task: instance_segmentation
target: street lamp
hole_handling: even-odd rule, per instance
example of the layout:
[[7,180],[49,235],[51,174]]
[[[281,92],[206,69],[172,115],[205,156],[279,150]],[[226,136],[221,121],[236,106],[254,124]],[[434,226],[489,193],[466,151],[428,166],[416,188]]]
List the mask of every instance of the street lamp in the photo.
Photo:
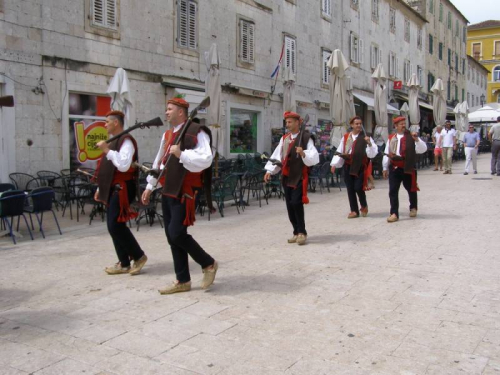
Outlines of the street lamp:
[[483,93],[480,98],[480,102],[482,107],[484,106],[485,102],[485,96]]

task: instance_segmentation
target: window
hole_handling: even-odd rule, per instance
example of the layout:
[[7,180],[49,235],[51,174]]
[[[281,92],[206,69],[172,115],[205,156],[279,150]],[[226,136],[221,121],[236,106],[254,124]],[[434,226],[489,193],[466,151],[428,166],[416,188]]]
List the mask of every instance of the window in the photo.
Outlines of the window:
[[331,0],[321,0],[321,7],[322,15],[328,18],[331,18]]
[[111,29],[117,29],[117,5],[116,0],[92,0],[92,23],[94,26],[98,26]]
[[378,66],[378,64],[382,62],[382,53],[378,45],[371,45],[370,58],[370,66],[373,70],[374,69]]
[[429,0],[429,13],[434,14],[434,0]]
[[466,26],[463,26],[463,43],[466,43],[467,37],[467,30]]
[[379,17],[379,1],[377,0],[372,0],[372,20],[374,21],[378,21]]
[[409,60],[405,60],[404,63],[404,69],[403,76],[404,84],[406,85],[408,81],[409,81],[411,77],[410,68],[410,62]]
[[465,63],[465,59],[462,59],[462,74],[466,75],[465,74],[465,70],[466,68]]
[[422,30],[423,29],[419,28],[417,30],[417,48],[420,50],[422,50],[422,42],[423,44],[422,35]]
[[443,22],[443,6],[442,2],[440,2],[439,7],[439,21],[442,22]]
[[455,84],[455,100],[459,101],[458,100],[458,85]]
[[493,81],[496,82],[500,82],[500,66],[496,66],[493,71]]
[[285,67],[290,68],[292,73],[296,74],[296,39],[289,36],[285,36]]
[[241,109],[236,109],[230,108],[230,153],[253,153],[257,152],[257,140],[259,127],[258,126],[258,112],[254,112]]
[[429,54],[433,55],[433,37],[430,33],[429,36]]
[[390,8],[390,31],[393,33],[395,33],[396,29],[396,11],[394,8]]
[[493,52],[495,56],[499,57],[500,55],[500,41],[494,41],[494,52]]
[[419,80],[420,85],[422,85],[423,79],[423,70],[421,66],[417,65],[417,76]]
[[254,64],[255,34],[255,24],[252,22],[246,20],[240,19],[240,46],[239,57],[241,62],[250,64]]
[[497,97],[497,103],[500,103],[500,93]]
[[448,79],[447,84],[447,100],[451,100],[451,83]]
[[363,63],[364,56],[363,55],[363,41],[359,39],[359,37],[354,34],[350,34],[350,58],[352,62],[357,63]]
[[177,41],[178,47],[193,50],[197,50],[197,3],[192,0],[177,0]]
[[390,52],[389,57],[389,74],[391,77],[395,77],[396,75],[397,64],[396,63],[396,57],[394,53],[392,52]]
[[468,74],[467,72],[468,80],[471,80],[471,68],[469,65]]
[[409,43],[410,41],[410,23],[409,19],[405,18],[404,23],[404,37],[405,41]]
[[448,48],[448,64],[450,67],[452,63],[451,58],[451,50],[452,49]]
[[443,43],[439,43],[439,55],[438,55],[440,60],[442,61],[443,59]]
[[447,21],[448,29],[451,30],[452,28],[452,20],[451,13],[449,10],[447,16]]
[[465,89],[462,89],[462,99],[461,100],[462,102],[465,101]]
[[459,54],[455,53],[455,69],[458,74],[459,66],[459,60],[458,55]]
[[458,37],[459,35],[459,23],[458,19],[456,19],[455,24],[455,36]]
[[322,84],[328,85],[330,80],[329,73],[329,69],[327,65],[327,64],[332,52],[328,50],[324,49],[322,49]]
[[473,106],[471,104],[470,97],[470,93],[467,93],[467,102],[469,105],[469,107]]
[[428,91],[430,92],[433,85],[434,85],[435,79],[434,75],[430,73],[428,73]]
[[472,47],[473,58],[477,60],[480,60],[481,56],[481,43],[474,43],[473,42]]

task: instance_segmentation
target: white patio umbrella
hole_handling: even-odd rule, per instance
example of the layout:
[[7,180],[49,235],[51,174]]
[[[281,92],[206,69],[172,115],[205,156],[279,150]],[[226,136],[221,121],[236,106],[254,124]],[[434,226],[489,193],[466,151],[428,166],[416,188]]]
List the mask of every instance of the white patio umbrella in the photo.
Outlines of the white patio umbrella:
[[288,66],[284,71],[283,90],[283,112],[290,111],[296,112],[295,88],[295,76],[292,71]]
[[353,89],[352,81],[350,76],[346,76],[346,86],[347,98],[348,104],[347,102],[348,112],[348,117],[347,115],[348,120],[349,120],[356,115],[354,102]]
[[376,131],[378,136],[379,135],[387,142],[388,136],[388,123],[387,100],[387,77],[384,69],[382,63],[379,63],[377,67],[372,75],[375,84],[374,95],[374,109],[377,126]]
[[435,82],[430,91],[433,93],[433,116],[436,126],[440,126],[443,127],[446,120],[447,109],[445,96],[444,91],[444,86],[442,81],[439,77]]
[[460,127],[462,134],[460,134],[460,140],[463,141],[464,134],[468,131],[468,127],[469,123],[468,118],[469,109],[467,101],[465,101],[458,105],[460,105]]
[[409,124],[409,116],[408,114],[410,109],[407,102],[404,102],[401,108],[400,109],[401,114],[406,118],[406,123]]
[[212,127],[214,147],[220,155],[224,148],[224,131],[221,130],[221,96],[220,73],[219,69],[220,61],[217,46],[214,42],[211,46],[209,51],[204,54],[206,66],[208,73],[205,82],[205,88],[206,96],[210,96],[210,105],[207,109],[207,116],[206,118],[208,126]]
[[471,122],[495,122],[497,121],[497,117],[500,116],[500,109],[497,110],[490,106],[484,106],[475,111],[470,113],[468,117],[470,123]]
[[129,82],[126,71],[122,68],[118,68],[115,73],[113,77],[107,90],[107,94],[111,97],[111,109],[115,110],[119,110],[125,114],[124,124],[124,128],[128,128],[128,127],[135,119],[135,115],[133,112],[133,108],[132,97]]
[[421,86],[417,76],[414,72],[407,84],[409,88],[409,113],[410,127],[410,131],[415,132],[419,132],[420,128],[419,123],[420,125],[420,112],[418,95]]
[[461,113],[460,115],[461,109],[461,103],[458,103],[455,107],[453,111],[455,116],[455,128],[457,135],[457,139],[461,139],[462,132],[461,119]]
[[352,109],[349,103],[349,96],[347,92],[346,71],[349,67],[347,61],[342,53],[338,48],[331,55],[327,63],[327,65],[330,70],[330,114],[333,123],[333,127],[330,139],[331,146],[338,147],[341,141],[343,134],[346,132],[347,124]]

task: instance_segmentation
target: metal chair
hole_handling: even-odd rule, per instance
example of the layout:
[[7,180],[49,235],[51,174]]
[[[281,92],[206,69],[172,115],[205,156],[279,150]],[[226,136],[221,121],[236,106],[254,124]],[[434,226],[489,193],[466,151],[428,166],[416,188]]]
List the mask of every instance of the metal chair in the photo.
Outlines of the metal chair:
[[11,190],[15,190],[15,185],[10,183],[0,183],[0,193]]
[[32,229],[34,229],[32,218],[31,214],[35,214],[39,225],[40,231],[45,239],[45,235],[42,224],[43,224],[43,216],[44,212],[48,211],[52,212],[53,216],[58,228],[60,235],[62,235],[61,229],[54,211],[52,207],[54,196],[55,194],[53,188],[49,187],[40,187],[35,189],[27,196],[30,205],[23,210],[28,213],[29,213]]
[[9,173],[9,177],[15,186],[17,190],[21,190],[25,192],[27,183],[35,177],[29,174],[23,173],[11,173],[10,175]]
[[[25,215],[24,214],[26,195],[24,192],[25,191],[17,190],[3,192],[0,198],[0,218],[3,224],[6,224],[9,230],[9,234],[12,239],[14,244],[16,244],[16,238],[15,234],[13,230],[14,222],[14,217],[18,217],[17,226],[17,231],[19,231],[19,227],[20,217],[22,216],[28,229],[30,236],[32,240],[34,239]],[[10,222],[8,221],[10,216]]]

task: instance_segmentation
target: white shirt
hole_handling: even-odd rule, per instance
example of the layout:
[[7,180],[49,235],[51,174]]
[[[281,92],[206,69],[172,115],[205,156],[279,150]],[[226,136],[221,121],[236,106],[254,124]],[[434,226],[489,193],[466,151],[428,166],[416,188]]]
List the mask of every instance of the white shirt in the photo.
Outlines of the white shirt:
[[449,130],[443,129],[441,133],[442,137],[443,137],[442,142],[442,147],[453,147],[454,145],[454,138],[456,137],[456,133],[455,129],[451,129]]
[[124,140],[119,151],[109,150],[105,157],[112,162],[115,167],[121,172],[126,172],[130,168],[135,150],[135,148],[132,141],[128,138]]
[[[180,157],[180,161],[187,170],[194,173],[200,172],[210,167],[212,163],[213,157],[208,134],[201,130],[197,135],[197,145],[192,149],[182,151]],[[162,137],[159,150],[152,166],[153,169],[158,169],[163,170],[165,166],[162,162],[163,155],[164,157],[165,133]],[[146,187],[147,190],[152,190],[155,188],[163,186],[152,176],[150,174],[147,178],[148,183]],[[181,129],[183,124],[180,124],[174,128],[174,135]]]
[[440,148],[444,147],[442,145],[443,140],[442,136],[443,130],[441,130],[441,132],[436,131],[434,135],[435,141],[435,146],[436,148]]
[[[422,154],[426,152],[427,150],[427,144],[424,142],[419,138],[418,137],[418,142],[415,143],[415,150],[416,154]],[[397,140],[397,142],[396,155],[401,156],[400,153],[400,144],[401,138],[405,135],[403,134],[396,134]],[[388,170],[390,162],[390,160],[388,156],[384,155],[383,160],[383,169],[384,171]],[[389,139],[386,145],[384,153],[389,155],[390,149],[390,142]]]
[[[367,143],[366,150],[367,157],[371,159],[375,157],[378,153],[378,148],[373,139],[370,137],[371,147]],[[341,168],[344,164],[345,160],[338,155],[334,155],[330,164],[331,166],[335,166],[337,168]],[[344,150],[344,138],[342,138],[341,142],[336,152],[343,153],[352,154],[353,151],[352,148],[346,152]],[[361,133],[355,134],[351,133],[353,141],[354,142]]]
[[[304,151],[305,156],[302,158],[304,165],[310,167],[315,165],[319,163],[319,155],[313,143],[312,139],[309,139],[307,147]],[[275,149],[273,153],[270,158],[283,161],[283,159],[281,154],[283,146],[283,137],[281,137],[279,144]],[[269,172],[273,175],[279,173],[281,169],[278,165],[273,165],[270,161],[265,164],[265,170]],[[293,140],[297,137],[299,133],[290,135],[292,140]]]

